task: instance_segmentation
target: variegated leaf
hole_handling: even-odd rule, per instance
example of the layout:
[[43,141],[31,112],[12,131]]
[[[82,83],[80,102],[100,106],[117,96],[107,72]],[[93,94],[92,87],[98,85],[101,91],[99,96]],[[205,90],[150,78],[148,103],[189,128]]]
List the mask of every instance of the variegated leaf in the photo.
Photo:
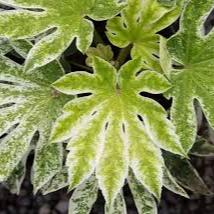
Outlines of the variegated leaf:
[[2,55],[2,56],[8,53],[12,50],[12,48],[8,40],[6,39],[0,38],[0,55]]
[[26,161],[27,157],[28,156],[24,157],[22,161],[19,162],[19,163],[12,172],[10,176],[8,178],[5,183],[8,188],[9,189],[11,193],[16,194],[20,194],[21,186],[23,181],[25,177],[26,169]]
[[[53,0],[1,0],[0,2],[9,5],[14,6],[17,10],[4,11],[0,13],[0,34],[1,36],[13,39],[18,39],[31,38],[45,32],[47,32],[35,45],[31,50],[26,60],[25,67],[26,70],[31,70],[35,68],[40,67],[50,62],[59,57],[62,52],[66,50],[74,39],[77,38],[77,47],[80,51],[85,52],[92,42],[93,36],[93,24],[86,16],[96,20],[104,20],[114,16],[123,8],[125,4],[121,3],[117,0],[80,0],[82,1],[74,0],[70,1],[64,0],[57,1]],[[26,9],[31,7],[31,10]]]
[[156,0],[128,0],[128,6],[121,12],[121,16],[116,17],[108,21],[107,26],[107,35],[111,43],[121,48],[128,46],[130,44],[134,44],[131,53],[133,58],[141,57],[154,69],[161,70],[159,64],[157,56],[159,55],[159,35],[156,33],[168,26],[176,20],[180,14],[181,4],[182,6],[182,1],[177,1],[177,6],[174,2],[170,7],[160,1]]
[[214,76],[213,72],[214,66],[214,53],[213,51],[214,35],[212,30],[208,35],[205,35],[204,27],[203,25],[214,5],[213,0],[192,0],[187,2],[187,4],[183,12],[180,24],[180,30],[176,35],[169,39],[168,44],[169,51],[174,61],[176,62],[173,70],[171,70],[171,79],[173,86],[170,92],[173,99],[173,104],[171,110],[171,116],[176,128],[177,133],[180,138],[185,151],[189,151],[194,143],[196,138],[197,125],[195,111],[193,103],[196,98],[198,100],[211,126],[214,127],[214,102],[212,97],[214,93]]
[[105,209],[105,214],[127,214],[126,206],[124,198],[122,191],[120,194],[119,192],[114,202],[113,201],[113,205],[110,206],[106,204]]
[[[63,93],[72,95],[86,93],[91,93],[91,95],[86,97],[77,98],[66,104],[64,108],[64,113],[56,122],[51,138],[53,142],[57,142],[70,139],[67,148],[69,151],[66,164],[69,170],[69,180],[71,188],[77,186],[90,176],[95,170],[98,181],[107,203],[111,204],[122,187],[128,172],[128,166],[132,168],[136,176],[148,189],[152,193],[159,198],[161,193],[162,181],[163,171],[162,173],[163,162],[160,148],[167,150],[180,155],[185,155],[177,137],[175,134],[173,125],[167,118],[167,114],[159,104],[148,98],[139,95],[140,92],[161,93],[167,90],[170,86],[166,79],[160,74],[153,71],[145,70],[139,73],[143,65],[141,60],[137,59],[130,61],[121,68],[119,72],[109,63],[95,56],[93,64],[94,72],[93,74],[81,71],[68,74],[63,77],[54,83],[54,87]],[[140,120],[139,114],[144,121]]]
[[157,203],[156,203],[154,198],[151,193],[149,193],[143,185],[139,182],[131,171],[130,172],[128,179],[128,182],[136,207],[139,214],[157,214]]
[[87,56],[86,63],[88,66],[92,66],[93,61],[93,57],[95,57],[96,56],[101,58],[109,62],[113,59],[114,55],[114,54],[110,45],[108,45],[98,44],[96,48],[95,47],[91,47],[87,50],[86,54]]
[[10,175],[30,149],[30,143],[34,135],[38,132],[39,136],[36,148],[32,180],[35,190],[39,189],[43,185],[60,170],[61,164],[62,164],[61,145],[57,145],[49,144],[49,140],[51,128],[57,116],[60,112],[61,108],[68,99],[65,95],[60,94],[51,87],[51,83],[61,76],[63,72],[58,62],[54,62],[44,67],[29,74],[26,74],[21,66],[8,59],[5,57],[0,57],[0,135],[6,134],[6,137],[3,138],[0,145],[0,181],[5,181]]
[[164,155],[165,162],[167,167],[172,175],[176,180],[176,182],[185,188],[192,191],[192,192],[202,194],[208,195],[211,194],[211,193],[201,177],[200,176],[197,171],[188,160],[182,159],[179,157],[174,156],[168,153]]
[[198,136],[195,143],[192,148],[190,152],[193,155],[201,157],[214,157],[214,146],[213,144],[209,142],[205,139],[199,136]]
[[163,181],[165,187],[169,190],[175,193],[184,197],[189,198],[189,197],[185,190],[177,183],[175,178],[171,175],[170,171],[166,168],[165,167]]
[[16,40],[14,41],[10,41],[10,43],[13,48],[18,54],[24,58],[26,58],[29,52],[32,47],[32,43],[27,40]]
[[91,177],[82,184],[75,189],[74,193],[73,193],[69,203],[69,214],[89,214],[97,198],[98,192],[98,187],[96,179],[94,175],[91,176]]
[[50,181],[43,186],[41,190],[44,195],[54,192],[60,189],[64,188],[69,185],[68,180],[68,175],[67,168],[65,167],[63,167]]

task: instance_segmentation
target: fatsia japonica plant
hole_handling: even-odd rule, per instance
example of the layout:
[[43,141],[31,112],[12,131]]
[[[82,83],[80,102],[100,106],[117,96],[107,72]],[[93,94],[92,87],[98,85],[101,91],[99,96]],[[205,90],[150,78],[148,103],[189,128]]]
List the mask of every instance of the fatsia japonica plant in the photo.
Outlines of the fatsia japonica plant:
[[[123,191],[124,186],[129,187],[139,214],[156,214],[163,187],[186,198],[189,197],[186,190],[202,194],[212,194],[190,162],[191,156],[214,156],[214,147],[206,141],[206,137],[197,135],[199,114],[204,113],[210,127],[214,127],[214,104],[212,96],[214,92],[214,54],[213,50],[214,42],[213,31],[208,32],[205,28],[205,23],[214,6],[213,0],[129,0],[125,1],[111,0],[0,0],[1,6],[0,17],[0,180],[14,193],[19,193],[29,159],[33,161],[30,170],[34,193],[48,194],[63,188],[73,191],[69,204],[69,214],[85,214],[90,213],[100,190],[105,200],[105,214],[123,214],[127,212]],[[179,32],[170,31],[172,24],[179,20]],[[166,39],[163,31],[167,28],[169,32]],[[162,102],[158,103],[157,96],[161,97]],[[172,104],[166,107],[163,102]]]

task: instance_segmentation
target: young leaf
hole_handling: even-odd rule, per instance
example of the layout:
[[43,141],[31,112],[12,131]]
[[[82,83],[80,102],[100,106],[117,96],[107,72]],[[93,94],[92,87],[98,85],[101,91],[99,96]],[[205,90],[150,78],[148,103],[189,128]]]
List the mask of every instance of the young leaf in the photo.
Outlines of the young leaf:
[[159,55],[159,35],[156,33],[168,26],[176,20],[180,14],[180,6],[182,1],[178,1],[177,6],[173,4],[171,7],[167,7],[158,0],[128,0],[128,6],[121,12],[121,16],[116,17],[108,21],[107,26],[107,35],[110,41],[115,45],[121,48],[128,46],[130,44],[134,44],[131,52],[132,58],[142,57],[151,67],[160,70],[158,60],[156,56]]
[[[50,33],[43,36],[30,51],[27,58],[25,66],[25,70],[31,70],[35,68],[40,67],[50,62],[59,57],[62,52],[66,50],[74,39],[75,37],[77,40],[77,47],[80,51],[85,52],[91,44],[93,37],[93,24],[90,20],[85,18],[86,16],[96,20],[103,20],[114,17],[125,5],[124,3],[119,3],[118,0],[105,0],[107,1],[99,0],[74,0],[70,1],[62,0],[58,1],[50,0],[1,0],[1,2],[21,9],[0,12],[0,35],[12,39],[18,39],[31,38],[47,31]],[[31,10],[25,9],[27,8],[31,8]]]
[[198,100],[211,126],[214,127],[214,103],[212,97],[214,90],[214,76],[213,72],[214,66],[214,60],[213,43],[214,41],[213,30],[206,36],[204,32],[204,23],[214,5],[213,0],[190,0],[187,5],[182,15],[180,26],[180,31],[168,41],[168,46],[170,54],[179,66],[171,71],[171,78],[173,86],[172,90],[170,92],[173,99],[173,103],[171,113],[172,119],[176,127],[176,131],[180,138],[185,151],[189,152],[196,138],[196,117],[193,103],[194,99]]
[[61,108],[67,100],[66,96],[60,94],[51,87],[51,83],[61,76],[63,73],[59,64],[55,62],[29,74],[24,73],[21,66],[4,57],[0,57],[0,135],[6,134],[6,137],[3,138],[0,145],[0,181],[5,181],[15,168],[29,151],[31,140],[37,131],[39,134],[39,138],[37,143],[36,150],[33,173],[33,183],[36,189],[40,187],[58,171],[61,166],[62,157],[61,152],[61,145],[48,144],[48,140],[50,135],[50,131],[53,123],[59,113]]
[[114,54],[110,45],[108,45],[98,44],[96,48],[95,47],[91,47],[87,50],[86,55],[87,55],[86,64],[91,67],[93,62],[93,57],[95,57],[96,56],[101,58],[105,60],[106,61],[110,62],[113,59],[114,55]]
[[91,176],[91,177],[78,187],[77,187],[72,195],[72,196],[69,203],[69,214],[89,214],[91,210],[93,205],[95,202],[97,198],[98,192],[98,187],[96,179],[94,175]]
[[133,198],[135,202],[136,207],[139,214],[157,214],[157,203],[156,203],[154,198],[138,180],[137,180],[132,172],[130,172],[129,175],[128,179],[128,183],[132,193]]
[[[163,162],[160,149],[161,148],[177,154],[184,155],[183,150],[175,133],[174,128],[170,121],[167,119],[167,115],[163,108],[153,100],[139,95],[140,92],[162,93],[167,90],[170,86],[168,82],[162,75],[152,71],[146,70],[140,73],[142,66],[142,62],[140,58],[127,62],[118,73],[111,64],[95,56],[93,64],[94,73],[92,74],[83,71],[75,72],[66,75],[54,83],[54,87],[61,92],[74,95],[84,93],[93,93],[89,96],[75,99],[65,105],[64,109],[64,113],[57,121],[54,128],[51,139],[55,142],[63,141],[71,138],[66,148],[70,151],[67,158],[67,164],[69,171],[69,179],[71,188],[75,187],[91,175],[95,169],[99,184],[107,203],[112,203],[117,194],[120,190],[128,173],[128,162],[137,177],[149,190],[159,198],[161,193],[162,181],[162,170]],[[143,119],[144,123],[140,120],[139,116]]]

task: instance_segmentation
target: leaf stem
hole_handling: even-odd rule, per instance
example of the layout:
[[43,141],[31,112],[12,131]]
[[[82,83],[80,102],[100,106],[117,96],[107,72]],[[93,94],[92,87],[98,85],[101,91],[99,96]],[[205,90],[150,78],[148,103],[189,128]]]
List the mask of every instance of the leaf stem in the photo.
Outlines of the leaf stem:
[[90,67],[83,65],[80,64],[72,61],[70,61],[71,64],[82,69],[92,72],[92,69]]
[[127,58],[130,53],[132,47],[133,46],[129,45],[128,46],[122,49],[121,50],[118,55],[116,62],[116,67],[119,68],[124,64]]

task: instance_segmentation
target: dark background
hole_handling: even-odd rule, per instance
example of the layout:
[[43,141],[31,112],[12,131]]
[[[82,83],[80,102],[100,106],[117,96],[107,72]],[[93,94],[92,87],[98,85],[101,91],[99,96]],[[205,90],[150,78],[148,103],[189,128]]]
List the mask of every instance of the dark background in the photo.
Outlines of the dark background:
[[[49,194],[45,196],[38,194],[35,197],[32,193],[32,187],[29,181],[29,174],[23,183],[21,192],[19,196],[11,194],[2,184],[0,187],[0,214],[67,214],[68,210],[68,202],[70,195],[67,194],[66,189],[63,189],[54,193]],[[191,197],[190,200],[186,199],[164,189],[161,202],[159,206],[159,214],[214,214],[214,196],[204,196],[196,194],[190,194]],[[214,191],[214,157],[212,158],[192,158],[195,160],[192,161],[210,188]],[[137,214],[137,212],[129,190],[126,186],[124,189],[124,193],[126,200],[128,214]],[[92,214],[103,214],[104,201],[100,193],[98,199],[92,211]]]

